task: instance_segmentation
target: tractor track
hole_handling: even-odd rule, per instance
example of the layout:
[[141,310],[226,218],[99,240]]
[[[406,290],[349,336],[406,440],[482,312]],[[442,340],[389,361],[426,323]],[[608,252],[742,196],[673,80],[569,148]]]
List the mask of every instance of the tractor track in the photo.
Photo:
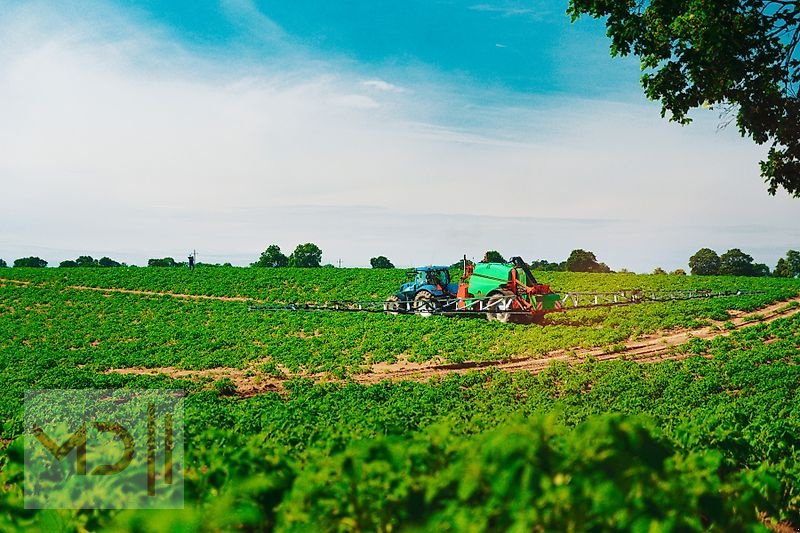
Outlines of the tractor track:
[[[258,300],[253,298],[238,296],[219,296],[181,293],[158,291],[153,291],[134,289],[96,287],[77,285],[70,285],[63,288],[73,290],[91,291],[128,294],[151,296],[164,296],[183,299],[212,300],[221,301],[250,302],[258,302]],[[3,278],[0,278],[0,284],[5,283],[10,283],[25,286],[30,286],[34,283],[30,281],[26,281]]]
[[[201,370],[181,369],[174,367],[145,368],[137,367],[110,369],[105,373],[145,375],[164,375],[177,379],[200,379],[207,380],[230,379],[236,387],[237,395],[248,397],[267,392],[282,391],[284,382],[293,377],[304,377],[320,382],[343,382],[350,381],[362,384],[373,384],[385,381],[409,381],[424,382],[451,374],[490,369],[507,372],[523,372],[538,373],[544,371],[554,362],[575,364],[587,361],[608,361],[622,359],[644,364],[670,360],[681,360],[691,355],[678,352],[676,348],[689,342],[693,339],[709,339],[728,336],[733,332],[751,326],[768,323],[800,313],[800,307],[787,307],[792,302],[800,303],[799,297],[774,303],[750,314],[740,312],[731,320],[733,327],[729,329],[723,327],[724,322],[714,321],[711,325],[702,328],[677,330],[652,334],[624,344],[622,348],[610,352],[604,348],[587,348],[572,350],[559,350],[538,356],[496,360],[443,363],[432,361],[418,363],[402,358],[396,363],[375,363],[364,373],[352,374],[345,380],[331,377],[329,373],[308,373],[292,374],[285,371],[286,377],[278,378],[264,373],[257,368],[260,362],[255,362],[245,368],[219,367]],[[752,314],[756,314],[761,318],[753,319]]]
[[603,348],[552,351],[540,357],[526,357],[493,361],[477,361],[448,364],[435,364],[402,362],[392,365],[385,365],[384,369],[374,367],[370,373],[353,375],[352,380],[363,383],[375,383],[386,379],[423,381],[449,373],[459,373],[490,368],[508,372],[525,371],[536,373],[543,371],[553,362],[581,363],[588,360],[603,361],[622,359],[632,360],[638,363],[651,363],[666,360],[677,360],[687,358],[689,354],[675,352],[675,348],[689,342],[693,339],[709,339],[728,336],[734,331],[758,324],[765,324],[800,313],[800,307],[786,307],[792,302],[800,303],[800,296],[789,300],[774,303],[753,313],[764,317],[758,320],[748,320],[746,314],[741,314],[730,321],[735,325],[730,329],[722,329],[724,322],[714,321],[711,326],[690,330],[686,329],[648,335],[636,340],[625,343],[623,348],[609,352]]

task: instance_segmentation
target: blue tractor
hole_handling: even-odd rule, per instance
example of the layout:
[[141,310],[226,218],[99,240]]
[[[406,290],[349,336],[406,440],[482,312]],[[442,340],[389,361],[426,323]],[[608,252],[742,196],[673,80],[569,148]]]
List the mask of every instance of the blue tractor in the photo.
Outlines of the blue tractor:
[[458,283],[451,283],[449,267],[445,266],[422,266],[406,272],[412,280],[403,284],[398,293],[389,297],[384,306],[385,310],[391,312],[413,312],[423,315],[429,315],[441,306],[441,300],[455,298],[459,287]]

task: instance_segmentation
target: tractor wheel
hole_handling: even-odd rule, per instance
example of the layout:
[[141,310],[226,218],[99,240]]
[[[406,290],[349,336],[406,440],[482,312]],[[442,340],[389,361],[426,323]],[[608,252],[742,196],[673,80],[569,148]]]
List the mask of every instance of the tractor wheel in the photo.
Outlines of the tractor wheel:
[[392,295],[385,301],[384,306],[384,310],[390,314],[396,315],[400,312],[401,308],[401,303],[399,297],[395,295]]
[[421,316],[429,316],[435,312],[439,308],[439,303],[431,293],[423,290],[418,292],[414,299],[413,308],[416,313]]
[[497,321],[503,323],[511,322],[514,316],[509,312],[502,312],[505,311],[511,311],[512,309],[514,297],[511,293],[502,292],[498,292],[490,295],[486,306],[491,312],[487,313],[487,319],[490,321]]

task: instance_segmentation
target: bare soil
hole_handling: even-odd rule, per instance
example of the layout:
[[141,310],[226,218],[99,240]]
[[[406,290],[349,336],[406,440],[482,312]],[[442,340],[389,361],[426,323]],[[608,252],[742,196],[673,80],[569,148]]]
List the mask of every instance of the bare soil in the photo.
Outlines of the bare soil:
[[29,281],[16,280],[12,279],[0,278],[0,283],[11,283],[15,284],[24,285],[26,286],[31,284],[31,282]]
[[251,298],[243,297],[231,297],[221,296],[199,295],[169,292],[163,292],[115,288],[108,288],[81,286],[70,286],[67,288],[77,290],[87,290],[103,292],[108,292],[156,296],[166,296],[178,298],[210,300],[226,301],[249,302],[255,301]]

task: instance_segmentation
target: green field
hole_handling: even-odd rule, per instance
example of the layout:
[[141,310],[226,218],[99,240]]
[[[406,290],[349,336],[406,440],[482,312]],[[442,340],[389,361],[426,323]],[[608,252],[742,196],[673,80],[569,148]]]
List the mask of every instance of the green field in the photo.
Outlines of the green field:
[[[764,529],[768,521],[800,524],[800,313],[760,324],[758,309],[799,295],[800,281],[791,279],[555,273],[536,274],[556,290],[587,290],[715,288],[764,292],[744,297],[649,304],[551,314],[543,326],[501,324],[477,319],[353,314],[247,312],[247,302],[87,290],[83,286],[285,302],[385,299],[405,278],[401,270],[329,269],[268,269],[212,267],[195,269],[118,268],[102,269],[3,269],[0,277],[31,283],[0,282],[0,363],[5,381],[0,397],[3,434],[0,529],[178,530],[209,529],[358,530],[438,529],[451,530],[701,530]],[[186,509],[182,511],[32,511],[22,509],[22,399],[26,388],[185,388],[187,445]],[[713,339],[697,339],[679,349],[689,357],[647,364],[629,360],[552,363],[543,373],[488,371],[446,375],[428,382],[404,381],[362,385],[352,381],[378,363],[490,361],[524,357],[545,358],[553,351],[598,347],[613,353],[616,346],[653,333],[720,325],[735,317],[730,310],[753,315],[753,325]],[[111,373],[111,369],[162,367],[181,369],[255,369],[281,380],[281,389],[244,398],[222,380]]]

